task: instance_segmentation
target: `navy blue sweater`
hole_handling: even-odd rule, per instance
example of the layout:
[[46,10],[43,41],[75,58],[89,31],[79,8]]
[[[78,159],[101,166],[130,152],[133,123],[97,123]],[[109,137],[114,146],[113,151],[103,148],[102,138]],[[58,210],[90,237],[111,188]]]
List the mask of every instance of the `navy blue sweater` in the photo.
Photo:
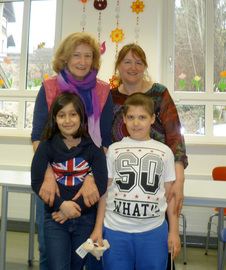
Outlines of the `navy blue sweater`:
[[[43,182],[48,163],[52,164],[55,174],[60,192],[60,197],[56,195],[55,196],[53,207],[49,207],[46,203],[45,210],[49,213],[51,213],[58,210],[63,201],[72,199],[77,193],[83,184],[83,180],[89,169],[91,167],[94,177],[100,196],[101,196],[106,192],[107,184],[107,174],[106,157],[103,148],[98,148],[90,138],[83,138],[82,136],[81,143],[77,146],[69,149],[57,134],[53,138],[47,141],[41,141],[36,151],[32,161],[31,170],[31,185],[34,192],[38,195]],[[92,211],[96,211],[96,205],[89,208],[84,204],[83,198],[81,195],[75,202],[80,205],[83,214]]]

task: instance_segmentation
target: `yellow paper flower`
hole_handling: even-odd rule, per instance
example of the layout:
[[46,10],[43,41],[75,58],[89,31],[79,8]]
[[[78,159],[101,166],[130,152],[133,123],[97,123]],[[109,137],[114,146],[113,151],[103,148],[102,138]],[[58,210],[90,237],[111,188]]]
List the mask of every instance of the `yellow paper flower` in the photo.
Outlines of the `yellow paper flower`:
[[3,85],[4,83],[4,82],[1,78],[0,80],[0,85]]
[[44,74],[44,79],[48,79],[46,78],[50,77],[47,73],[45,76]]
[[134,4],[131,6],[132,10],[132,12],[137,12],[135,13],[139,14],[139,12],[143,12],[143,8],[146,6],[143,4],[143,1],[136,0],[138,1],[132,3]]
[[122,41],[124,34],[122,31],[122,29],[119,30],[117,27],[116,30],[112,31],[112,34],[109,36],[112,38],[112,42],[114,42],[119,43],[117,42]]
[[119,84],[117,77],[113,75],[111,79],[109,79],[111,88],[114,88],[118,86]]
[[219,74],[223,77],[226,77],[226,71],[224,71]]
[[196,81],[200,81],[201,79],[201,77],[197,76],[195,76],[194,79]]

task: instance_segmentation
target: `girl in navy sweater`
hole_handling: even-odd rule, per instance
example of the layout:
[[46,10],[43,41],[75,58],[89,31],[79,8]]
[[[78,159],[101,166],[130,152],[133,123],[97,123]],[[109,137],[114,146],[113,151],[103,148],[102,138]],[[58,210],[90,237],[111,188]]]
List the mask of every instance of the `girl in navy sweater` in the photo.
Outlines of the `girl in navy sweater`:
[[[53,101],[50,110],[46,125],[41,137],[41,141],[32,161],[31,172],[32,189],[38,194],[44,179],[44,175],[49,162],[54,171],[60,192],[60,197],[56,194],[53,206],[45,205],[45,214],[44,227],[49,269],[57,270],[60,269],[82,269],[88,256],[92,256],[92,260],[96,260],[96,264],[100,264],[101,270],[101,262],[97,261],[91,254],[87,255],[84,260],[79,257],[75,251],[91,234],[94,227],[96,216],[96,204],[88,208],[84,203],[82,195],[75,201],[72,200],[81,187],[84,179],[91,168],[100,196],[105,193],[107,185],[107,171],[105,154],[102,147],[98,148],[88,135],[87,130],[86,116],[83,104],[79,97],[75,94],[64,92]],[[53,217],[56,212],[58,212],[57,216],[61,216],[61,222],[56,222]]]

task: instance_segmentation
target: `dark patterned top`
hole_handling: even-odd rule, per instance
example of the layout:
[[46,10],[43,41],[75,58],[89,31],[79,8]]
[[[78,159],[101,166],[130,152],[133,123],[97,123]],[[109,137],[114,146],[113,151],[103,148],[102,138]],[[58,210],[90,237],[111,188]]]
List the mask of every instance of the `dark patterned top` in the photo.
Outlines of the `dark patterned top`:
[[[184,167],[186,168],[188,164],[184,139],[183,135],[181,135],[181,126],[177,110],[175,105],[171,97],[167,88],[161,84],[155,83],[150,90],[147,91],[146,94],[151,96],[154,100],[155,108],[156,119],[154,123],[151,127],[150,134],[151,138],[159,141],[169,146],[173,152],[175,157],[175,161],[180,161],[184,163]],[[128,95],[122,94],[118,91],[118,87],[111,90],[113,105],[113,115],[114,115],[111,135],[113,143],[119,141],[124,137],[129,135],[123,122],[123,115],[124,103]]]

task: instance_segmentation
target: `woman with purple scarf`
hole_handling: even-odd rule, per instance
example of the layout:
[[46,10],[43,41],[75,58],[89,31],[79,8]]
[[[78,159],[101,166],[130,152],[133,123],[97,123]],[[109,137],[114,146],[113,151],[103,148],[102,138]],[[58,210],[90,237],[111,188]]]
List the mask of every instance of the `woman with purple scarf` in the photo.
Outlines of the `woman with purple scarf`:
[[[75,93],[80,97],[83,102],[88,120],[88,133],[95,144],[99,147],[102,145],[106,151],[111,142],[111,132],[113,113],[113,105],[111,97],[109,85],[96,77],[100,67],[100,47],[96,39],[86,33],[77,32],[71,34],[62,41],[56,51],[52,66],[57,75],[44,80],[36,99],[33,120],[33,126],[31,138],[35,152],[39,144],[41,135],[45,125],[50,107],[54,99],[63,92],[67,91],[71,93]],[[60,196],[56,183],[54,174],[50,164],[45,172],[45,178],[39,194],[42,200],[36,195],[36,223],[38,227],[38,237],[40,257],[40,270],[48,270],[43,224],[44,224],[44,202],[52,206],[55,197],[55,193]],[[93,177],[87,175],[85,179],[82,187],[74,199],[82,195],[86,206],[90,207],[98,201],[101,195],[96,186]],[[89,257],[92,259],[87,259],[86,270],[102,269],[101,262],[96,260],[95,257]]]

